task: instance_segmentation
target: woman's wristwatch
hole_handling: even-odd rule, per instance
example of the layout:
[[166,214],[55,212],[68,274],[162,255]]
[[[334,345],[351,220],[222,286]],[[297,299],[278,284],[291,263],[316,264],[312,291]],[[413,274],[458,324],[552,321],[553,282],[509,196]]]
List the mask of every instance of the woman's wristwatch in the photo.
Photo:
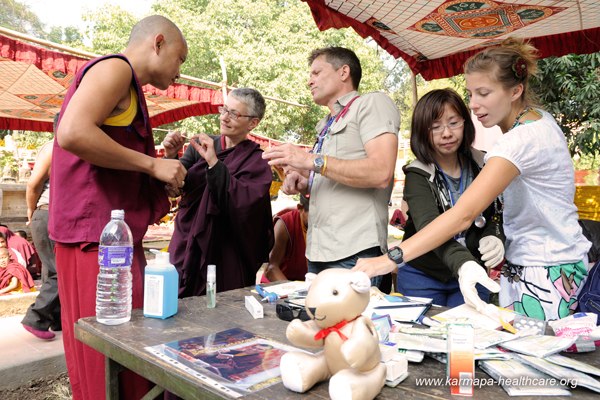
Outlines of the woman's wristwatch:
[[393,246],[395,247],[390,248],[387,253],[388,257],[398,265],[403,263],[404,262],[403,257],[403,252],[401,248],[397,246]]

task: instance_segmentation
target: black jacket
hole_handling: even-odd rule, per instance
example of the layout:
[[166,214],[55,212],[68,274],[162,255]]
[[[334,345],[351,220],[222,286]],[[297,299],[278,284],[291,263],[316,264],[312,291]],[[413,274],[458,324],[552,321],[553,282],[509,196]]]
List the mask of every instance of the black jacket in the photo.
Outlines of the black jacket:
[[[505,241],[502,225],[501,211],[502,207],[498,199],[483,212],[487,224],[482,228],[477,228],[473,223],[466,233],[466,248],[455,240],[451,239],[439,247],[409,262],[412,267],[416,268],[442,282],[446,282],[457,275],[458,269],[467,261],[475,261],[481,264],[481,255],[478,250],[480,239],[485,236],[493,235]],[[405,175],[404,198],[409,206],[407,222],[405,228],[404,239],[408,239],[452,206],[448,203],[447,186],[439,171],[434,164],[427,165],[417,160],[403,167]],[[475,178],[482,167],[484,153],[472,148],[472,158],[468,161]]]

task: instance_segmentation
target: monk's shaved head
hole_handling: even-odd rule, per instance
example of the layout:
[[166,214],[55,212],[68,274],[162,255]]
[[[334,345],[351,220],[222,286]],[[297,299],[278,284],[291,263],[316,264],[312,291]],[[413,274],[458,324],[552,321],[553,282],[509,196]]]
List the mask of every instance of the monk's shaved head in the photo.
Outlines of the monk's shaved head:
[[154,15],[144,18],[137,23],[136,23],[132,29],[129,39],[128,45],[136,44],[144,40],[157,34],[161,33],[168,37],[172,35],[177,38],[177,37],[183,39],[183,35],[179,28],[169,19],[160,15]]

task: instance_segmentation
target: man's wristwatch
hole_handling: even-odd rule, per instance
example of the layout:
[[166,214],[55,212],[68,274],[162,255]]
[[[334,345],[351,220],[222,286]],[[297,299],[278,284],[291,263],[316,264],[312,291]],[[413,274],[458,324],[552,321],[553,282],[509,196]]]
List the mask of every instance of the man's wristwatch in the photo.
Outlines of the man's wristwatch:
[[401,264],[404,262],[403,257],[403,252],[401,248],[397,246],[390,248],[387,253],[388,257],[397,264]]
[[314,172],[320,174],[324,165],[324,159],[321,155],[317,155],[315,159],[313,161]]

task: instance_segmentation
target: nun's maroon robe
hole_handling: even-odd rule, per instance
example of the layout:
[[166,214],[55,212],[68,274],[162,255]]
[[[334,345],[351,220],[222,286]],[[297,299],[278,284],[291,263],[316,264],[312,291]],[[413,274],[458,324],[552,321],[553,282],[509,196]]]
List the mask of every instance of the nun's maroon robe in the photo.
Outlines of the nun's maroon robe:
[[256,273],[263,262],[267,262],[269,253],[273,243],[273,232],[269,189],[272,181],[271,167],[261,158],[262,151],[257,144],[249,140],[242,141],[234,147],[224,150],[224,139],[219,136],[214,138],[218,162],[208,170],[206,161],[190,145],[181,160],[188,170],[179,210],[176,217],[174,234],[169,246],[171,261],[176,267],[180,276],[179,298],[205,294],[207,265],[216,264],[217,291],[224,291],[254,285]]

